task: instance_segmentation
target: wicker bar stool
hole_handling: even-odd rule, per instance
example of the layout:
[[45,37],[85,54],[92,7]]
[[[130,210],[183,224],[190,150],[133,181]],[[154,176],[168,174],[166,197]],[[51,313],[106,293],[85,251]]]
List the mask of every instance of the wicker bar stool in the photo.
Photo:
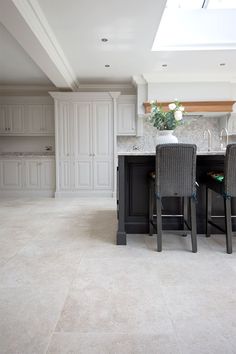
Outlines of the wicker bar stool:
[[[151,173],[149,177],[149,234],[152,235],[155,228],[157,232],[157,251],[162,251],[162,197],[182,197],[184,200],[184,212],[182,216],[185,224],[191,231],[192,252],[197,253],[196,221],[196,145],[190,144],[163,144],[156,147],[156,169],[155,173]],[[191,224],[189,227],[187,220],[189,209],[187,204],[190,200],[190,216]],[[154,209],[156,205],[156,215],[154,215]],[[156,216],[156,224],[154,221]]]
[[[210,173],[207,178],[206,185],[206,236],[209,237],[210,235],[210,229],[209,224],[215,227],[226,234],[226,249],[228,254],[232,254],[232,225],[231,202],[233,197],[236,197],[236,143],[227,145],[224,169],[223,173],[215,172]],[[212,191],[213,191],[222,196],[224,201],[224,207],[225,229],[216,224],[212,220]]]

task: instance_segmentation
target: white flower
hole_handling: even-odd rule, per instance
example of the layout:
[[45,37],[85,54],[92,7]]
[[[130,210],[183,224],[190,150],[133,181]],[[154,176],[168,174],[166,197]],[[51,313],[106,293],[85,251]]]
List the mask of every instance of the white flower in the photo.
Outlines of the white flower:
[[170,110],[175,110],[176,106],[176,104],[174,103],[170,103],[168,106]]
[[185,109],[184,106],[179,106],[179,109],[182,113]]
[[182,115],[183,117],[182,112],[183,111],[178,110],[174,112],[174,116],[176,121],[178,121],[182,120]]

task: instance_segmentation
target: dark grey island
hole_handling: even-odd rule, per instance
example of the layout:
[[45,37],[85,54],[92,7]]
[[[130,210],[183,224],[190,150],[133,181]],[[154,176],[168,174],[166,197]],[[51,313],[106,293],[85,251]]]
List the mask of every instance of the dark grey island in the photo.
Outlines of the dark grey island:
[[[138,234],[142,233],[146,234],[149,232],[148,227],[148,173],[155,170],[155,153],[137,151],[133,152],[118,153],[117,193],[118,230],[117,231],[117,245],[126,245],[126,234]],[[224,152],[199,152],[197,156],[197,181],[199,185],[197,189],[197,234],[205,234],[205,209],[206,201],[204,181],[207,172],[214,170],[216,171],[223,170],[224,166]],[[182,198],[163,198],[163,214],[168,215],[175,215],[182,214]],[[163,216],[162,221],[164,230],[182,230],[182,220],[178,217],[168,217]],[[223,215],[223,199],[215,194],[213,197],[213,215],[219,216],[217,223],[224,228],[224,219],[219,217]],[[232,202],[232,212],[234,216],[236,212],[236,201]],[[235,229],[236,219],[233,217],[233,229]],[[219,231],[213,228],[213,233],[219,233]]]

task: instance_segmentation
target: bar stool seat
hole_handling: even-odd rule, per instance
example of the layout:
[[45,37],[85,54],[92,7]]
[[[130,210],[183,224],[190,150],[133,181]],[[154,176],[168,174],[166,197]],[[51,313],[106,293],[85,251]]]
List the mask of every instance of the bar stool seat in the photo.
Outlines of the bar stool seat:
[[[195,204],[196,200],[196,145],[190,144],[162,144],[156,146],[156,170],[150,172],[148,177],[149,183],[149,234],[152,235],[155,228],[157,232],[157,250],[162,252],[162,197],[181,197],[184,201],[184,207],[183,218],[185,223],[191,231],[192,247],[193,253],[197,252],[196,223],[196,208]],[[188,213],[188,201],[190,205],[191,226],[187,223]],[[156,215],[154,215],[154,210],[156,207]],[[156,223],[153,221],[156,217]]]
[[[215,227],[221,231],[226,234],[226,250],[228,254],[232,254],[232,221],[231,202],[233,197],[236,197],[236,144],[229,144],[226,149],[226,153],[224,171],[214,171],[207,174],[206,183],[206,236],[210,237],[211,234],[209,225],[211,225]],[[224,207],[225,229],[221,228],[220,226],[213,222],[212,209],[212,191],[222,196],[224,203]]]

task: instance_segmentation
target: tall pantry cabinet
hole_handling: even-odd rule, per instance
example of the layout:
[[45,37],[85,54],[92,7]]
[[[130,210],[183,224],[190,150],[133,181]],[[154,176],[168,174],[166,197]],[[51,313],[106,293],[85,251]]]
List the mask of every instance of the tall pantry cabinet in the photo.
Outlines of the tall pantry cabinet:
[[56,148],[56,167],[57,171],[56,196],[87,196],[91,195],[112,196],[114,192],[114,159],[116,146],[114,137],[115,131],[114,117],[116,113],[116,99],[120,93],[66,93],[52,92],[55,104],[55,126]]

